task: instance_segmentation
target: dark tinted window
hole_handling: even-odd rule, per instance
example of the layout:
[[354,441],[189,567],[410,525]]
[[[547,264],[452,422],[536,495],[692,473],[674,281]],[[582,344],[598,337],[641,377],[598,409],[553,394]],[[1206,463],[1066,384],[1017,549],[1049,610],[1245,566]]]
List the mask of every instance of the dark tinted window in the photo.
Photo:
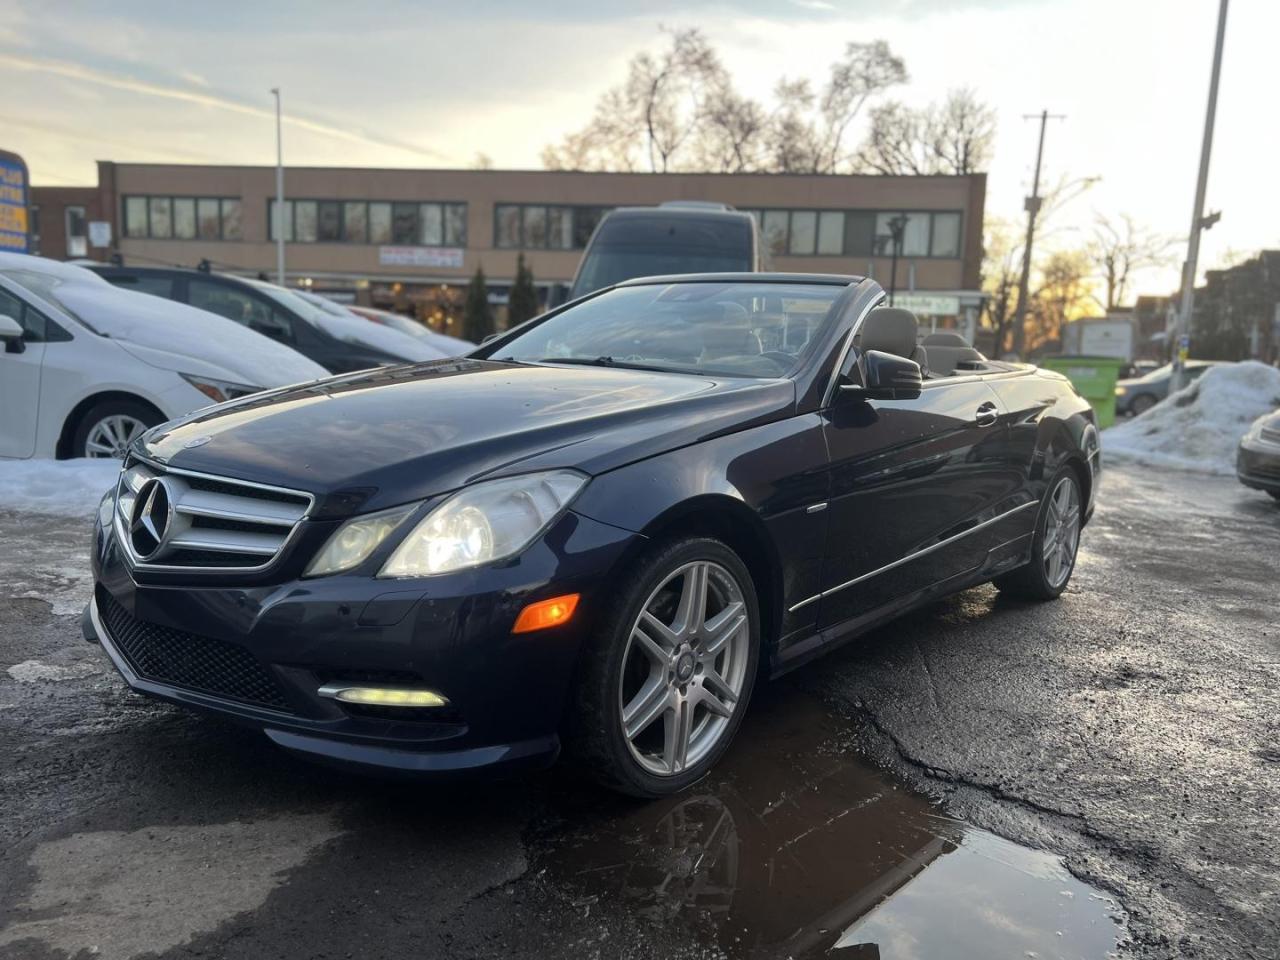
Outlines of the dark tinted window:
[[5,315],[16,321],[23,330],[23,340],[30,343],[67,341],[71,339],[70,335],[55,323],[17,297],[0,287],[0,315]]
[[585,256],[572,295],[577,296],[629,279],[646,276],[711,272],[748,272],[754,269],[749,223],[743,218],[701,218],[685,216],[635,216],[609,218],[600,228]]
[[164,275],[108,274],[104,277],[112,284],[120,288],[150,294],[168,299],[173,299],[173,281],[171,277]]
[[291,319],[274,310],[271,305],[248,292],[233,285],[193,277],[188,283],[188,301],[191,306],[225,317],[272,338],[284,342],[291,342],[293,338]]

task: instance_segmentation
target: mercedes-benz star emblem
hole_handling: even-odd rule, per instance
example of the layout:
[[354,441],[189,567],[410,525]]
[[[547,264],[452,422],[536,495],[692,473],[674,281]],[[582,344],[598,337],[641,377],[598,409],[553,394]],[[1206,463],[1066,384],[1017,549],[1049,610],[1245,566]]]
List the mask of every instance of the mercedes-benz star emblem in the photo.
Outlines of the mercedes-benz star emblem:
[[136,555],[141,560],[147,560],[159,554],[165,545],[165,539],[171,525],[173,507],[169,489],[162,478],[154,478],[146,482],[139,491],[132,511],[129,534],[131,544]]

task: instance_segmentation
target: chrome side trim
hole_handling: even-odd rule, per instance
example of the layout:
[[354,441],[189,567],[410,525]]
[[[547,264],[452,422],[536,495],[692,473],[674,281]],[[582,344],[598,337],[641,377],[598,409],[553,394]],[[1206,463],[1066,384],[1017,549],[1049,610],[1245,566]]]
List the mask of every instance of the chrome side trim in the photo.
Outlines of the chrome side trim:
[[826,510],[828,506],[828,502],[823,502],[819,503],[813,504],[805,508],[806,514],[815,514]]
[[794,612],[809,604],[903,565],[911,561],[925,556],[1011,516],[1038,505],[1041,500],[1035,500],[1021,505],[927,547],[904,556],[897,560],[805,599],[789,608],[789,612]]

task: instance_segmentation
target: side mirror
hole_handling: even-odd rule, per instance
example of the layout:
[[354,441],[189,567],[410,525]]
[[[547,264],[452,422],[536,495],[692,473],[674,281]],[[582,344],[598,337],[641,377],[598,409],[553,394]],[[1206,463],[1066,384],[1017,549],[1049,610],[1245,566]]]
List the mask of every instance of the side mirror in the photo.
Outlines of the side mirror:
[[918,398],[921,392],[923,380],[920,366],[916,362],[896,355],[874,350],[867,350],[857,357],[857,367],[862,384],[842,384],[841,391],[871,399],[905,400]]
[[10,316],[0,314],[0,339],[4,344],[5,353],[21,353],[25,351],[24,331],[20,324]]

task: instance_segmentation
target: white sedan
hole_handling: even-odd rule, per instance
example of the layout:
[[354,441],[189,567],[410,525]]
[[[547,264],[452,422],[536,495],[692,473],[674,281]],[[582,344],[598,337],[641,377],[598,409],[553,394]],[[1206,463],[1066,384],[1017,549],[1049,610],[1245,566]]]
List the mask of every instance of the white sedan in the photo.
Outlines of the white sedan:
[[288,347],[222,317],[156,297],[118,289],[87,269],[32,256],[0,253],[0,458],[59,457],[123,457],[129,443],[147,428],[209,404],[277,387],[327,376],[326,370]]

